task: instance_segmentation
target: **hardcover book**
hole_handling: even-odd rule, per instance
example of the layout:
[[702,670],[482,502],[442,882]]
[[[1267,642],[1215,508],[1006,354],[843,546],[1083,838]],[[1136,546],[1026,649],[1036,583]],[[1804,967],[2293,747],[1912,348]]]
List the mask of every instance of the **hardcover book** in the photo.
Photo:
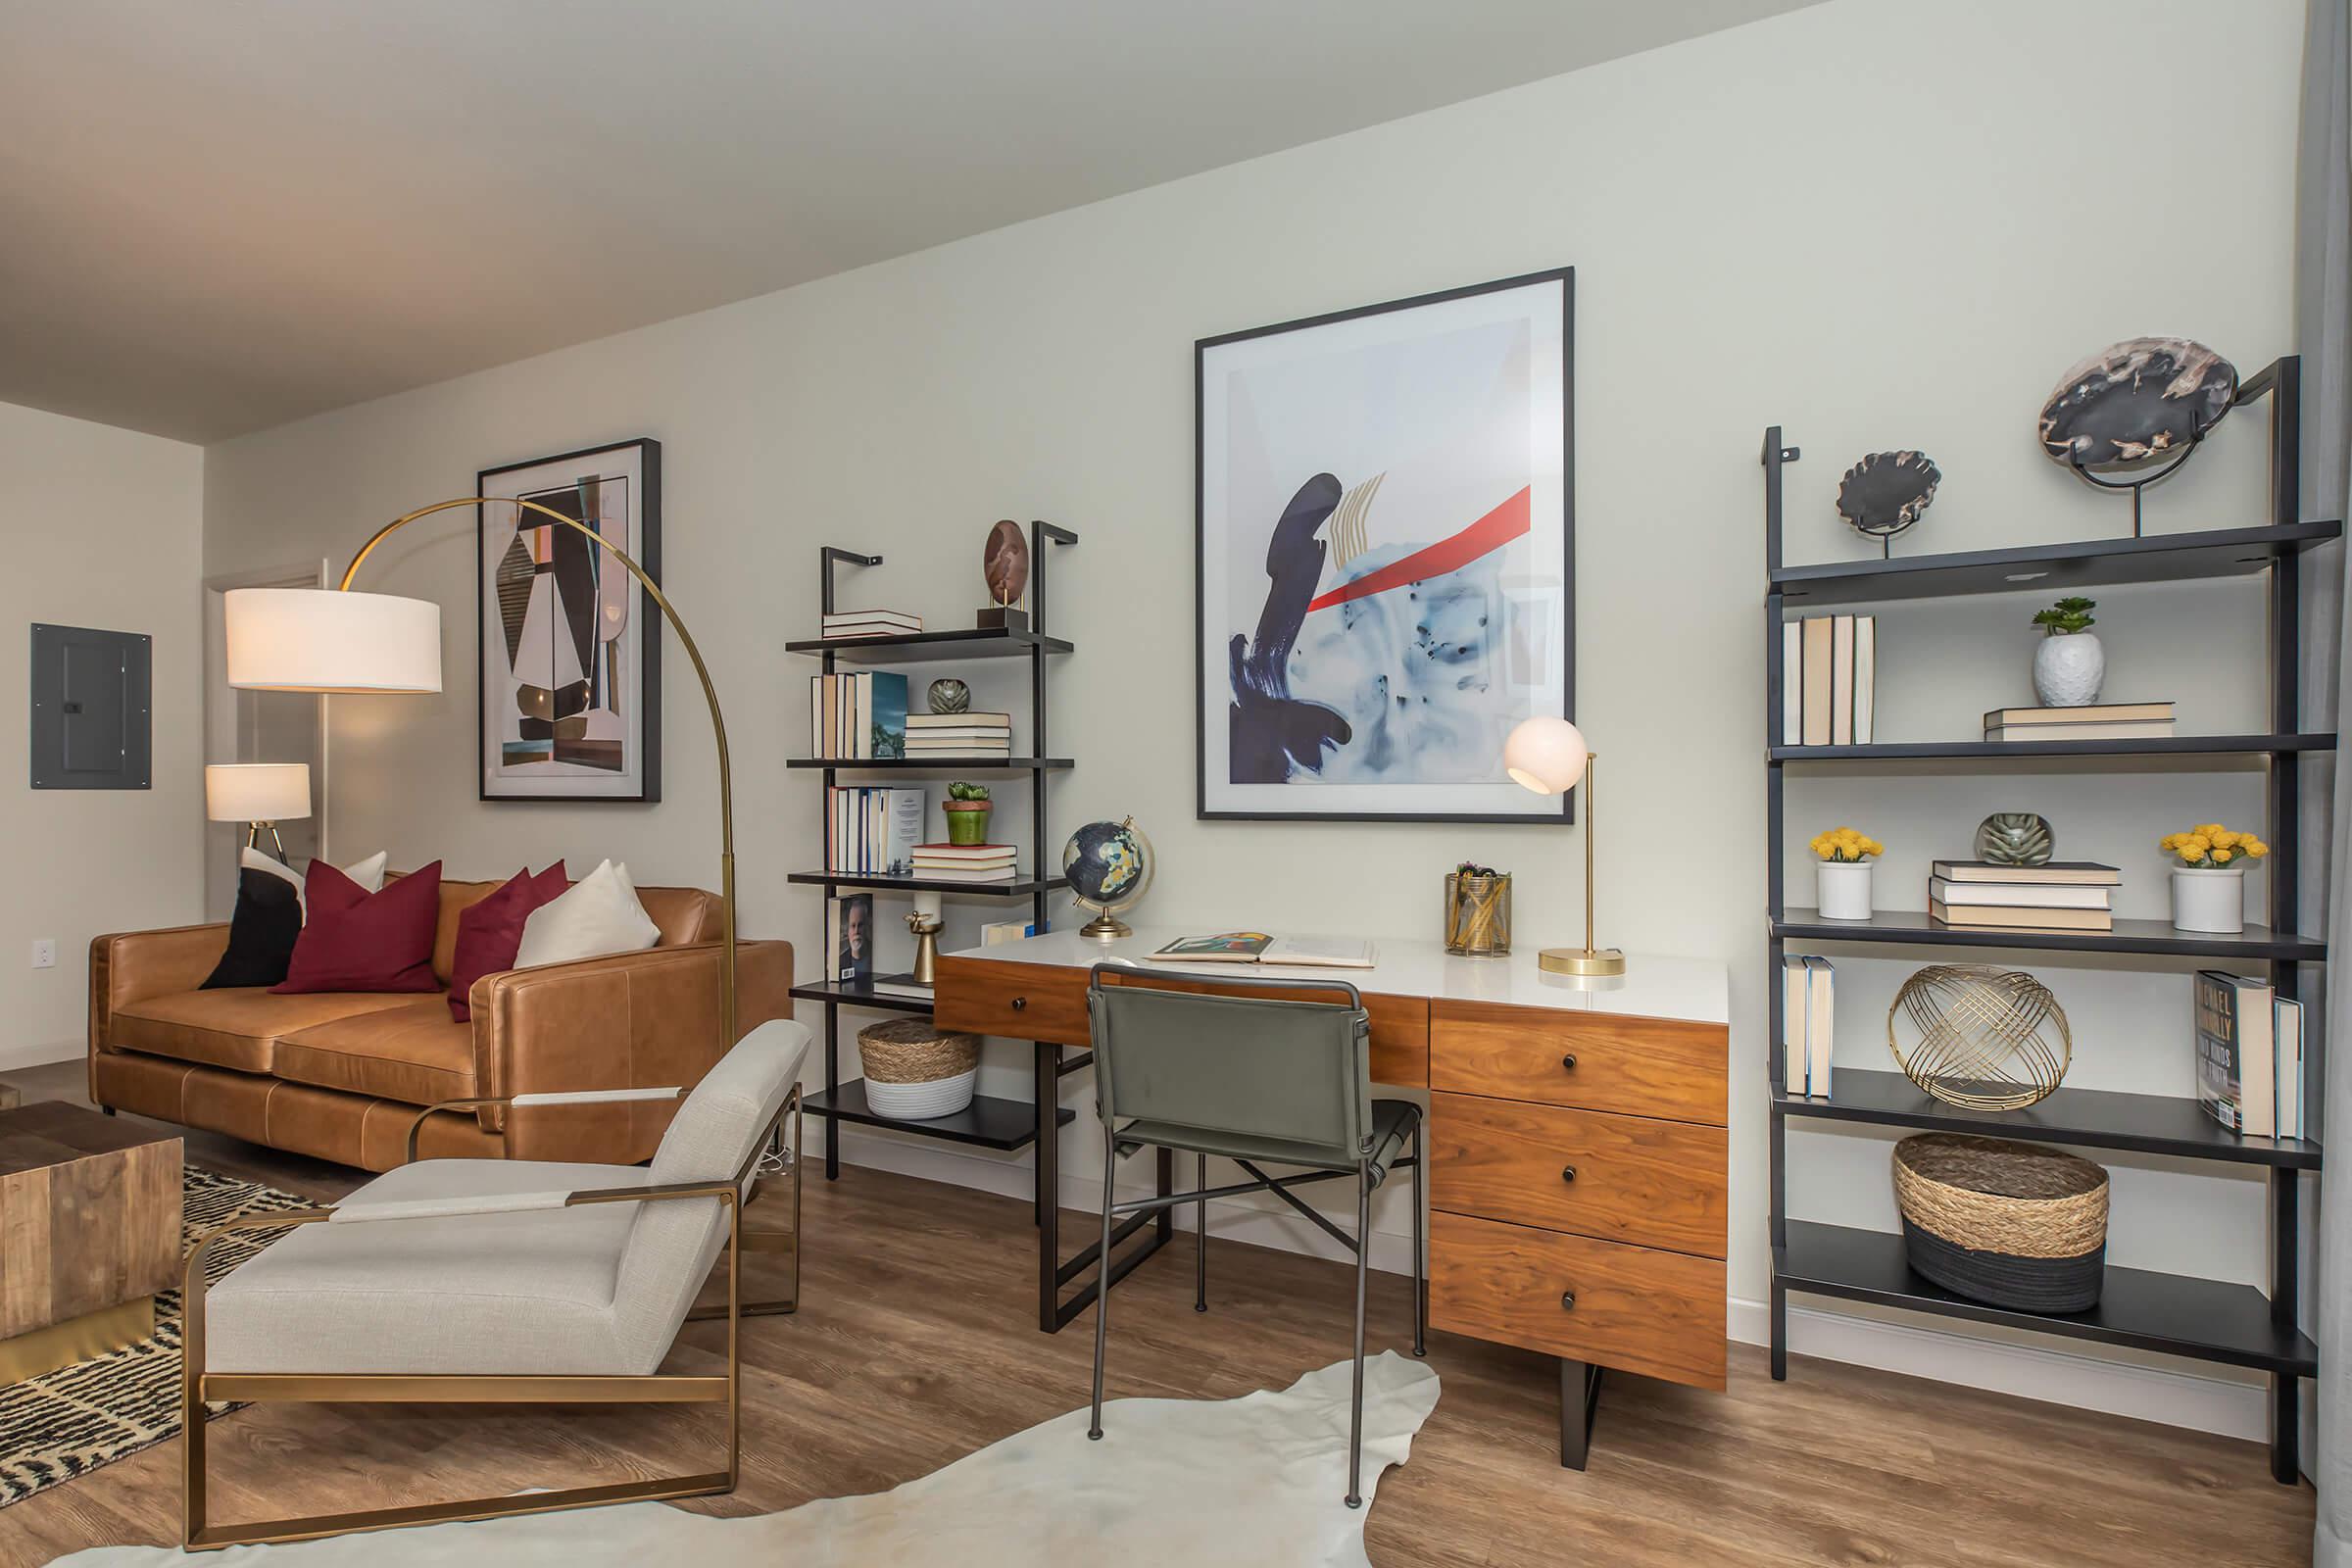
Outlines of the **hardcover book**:
[[2193,1000],[2198,1102],[2223,1126],[2246,1136],[2276,1136],[2276,1067],[2274,1054],[2274,989],[2264,981],[2214,971],[2199,971],[2194,978]]
[[1373,967],[1374,948],[1368,940],[1325,937],[1281,938],[1264,932],[1237,931],[1202,936],[1180,938],[1146,956],[1149,961],[1173,964],[1219,962],[1309,966]]
[[870,893],[831,897],[826,904],[826,945],[832,981],[845,984],[870,980],[873,973],[873,899]]
[[2056,908],[2022,906],[1952,906],[1932,898],[1929,910],[1932,918],[1946,925],[1977,928],[2014,928],[2106,933],[2113,929],[2113,915],[2106,909]]
[[879,671],[870,673],[870,712],[866,756],[879,760],[905,758],[907,733],[908,681],[903,673]]
[[2039,865],[2020,866],[1974,860],[1937,860],[1931,864],[1932,875],[1954,882],[2085,885],[2120,886],[2120,871],[2116,867],[2095,862],[2049,861]]

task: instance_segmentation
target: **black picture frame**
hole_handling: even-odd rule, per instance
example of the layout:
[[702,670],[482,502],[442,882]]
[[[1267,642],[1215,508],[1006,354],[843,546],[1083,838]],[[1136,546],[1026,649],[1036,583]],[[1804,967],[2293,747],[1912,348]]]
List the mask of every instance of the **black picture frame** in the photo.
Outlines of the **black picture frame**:
[[[511,526],[515,508],[477,506],[475,563],[477,800],[486,803],[565,804],[658,804],[662,798],[662,652],[665,628],[662,612],[632,578],[629,588],[634,621],[638,631],[634,689],[643,720],[635,790],[627,792],[572,791],[491,791],[488,708],[493,663],[489,644],[491,574],[485,564],[490,526]],[[580,463],[624,452],[636,455],[638,483],[629,555],[656,583],[662,579],[661,441],[650,437],[638,437],[477,469],[477,497],[517,494],[512,482],[494,492],[493,480],[553,465]]]
[[1556,810],[1497,812],[1212,809],[1209,805],[1208,731],[1213,701],[1222,723],[1229,696],[1210,687],[1206,616],[1207,530],[1205,471],[1207,362],[1212,351],[1230,345],[1553,282],[1561,290],[1561,448],[1559,645],[1562,669],[1560,716],[1573,721],[1575,702],[1575,475],[1574,267],[1562,267],[1195,340],[1195,575],[1196,820],[1300,822],[1506,823],[1567,825],[1575,821],[1574,791],[1561,795]]

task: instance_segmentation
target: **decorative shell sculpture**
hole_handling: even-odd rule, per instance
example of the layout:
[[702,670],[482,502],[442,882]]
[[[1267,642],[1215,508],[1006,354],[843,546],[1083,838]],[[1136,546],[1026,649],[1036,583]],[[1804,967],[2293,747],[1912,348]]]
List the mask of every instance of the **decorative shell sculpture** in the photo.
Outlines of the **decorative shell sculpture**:
[[1878,539],[1891,538],[1913,525],[1933,501],[1941,476],[1935,463],[1920,451],[1876,452],[1863,457],[1841,478],[1836,508],[1842,518],[1861,533]]
[[2054,847],[2054,833],[2046,818],[2031,812],[1996,812],[1984,819],[1977,832],[1976,845],[1978,858],[1991,864],[2017,866],[2039,866],[2050,860]]
[[1887,1015],[1887,1044],[1902,1072],[1919,1088],[1945,1103],[1981,1110],[2017,1110],[2044,1099],[2060,1086],[2071,1062],[2071,1035],[2065,1013],[2048,988],[2029,973],[1980,965],[1936,965],[1919,970],[1901,986]]
[[2232,365],[2205,345],[2180,337],[2137,337],[2113,344],[2071,368],[2047,398],[2039,416],[2039,438],[2049,456],[2084,474],[2144,467],[2170,458],[2183,458],[2233,406],[2239,378]]
[[969,711],[971,697],[968,685],[960,678],[945,677],[931,681],[927,690],[927,701],[930,711],[935,714],[955,714]]

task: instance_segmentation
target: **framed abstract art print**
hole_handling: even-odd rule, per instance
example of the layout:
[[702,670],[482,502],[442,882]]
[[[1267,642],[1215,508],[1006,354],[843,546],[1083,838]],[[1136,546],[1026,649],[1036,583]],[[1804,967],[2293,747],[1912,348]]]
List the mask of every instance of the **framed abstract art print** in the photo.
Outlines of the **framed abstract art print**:
[[[635,579],[605,546],[540,514],[509,505],[477,508],[479,796],[482,800],[659,802],[661,616]],[[484,470],[477,475],[477,495],[524,498],[586,524],[598,538],[636,561],[657,583],[661,579],[660,444],[642,439]]]
[[1199,816],[1255,820],[1568,821],[1571,802],[1523,790],[1502,771],[1503,741],[1517,721],[1537,713],[1573,717],[1573,270],[1563,269],[1197,342],[1197,612]]

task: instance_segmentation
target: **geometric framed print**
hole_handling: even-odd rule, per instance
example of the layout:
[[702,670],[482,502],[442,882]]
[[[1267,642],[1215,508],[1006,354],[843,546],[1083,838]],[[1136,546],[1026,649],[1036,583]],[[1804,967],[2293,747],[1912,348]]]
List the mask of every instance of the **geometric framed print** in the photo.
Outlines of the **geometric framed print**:
[[1573,269],[1563,269],[1206,339],[1196,343],[1197,814],[1203,819],[1398,821],[1570,821],[1570,798],[1535,794],[1508,779],[1500,759],[1511,728],[1535,713],[1573,717]]
[[[540,514],[510,506],[477,507],[479,799],[486,801],[660,801],[662,616],[629,571],[601,545]],[[584,523],[602,540],[629,556],[658,583],[661,574],[660,442],[640,439],[479,471],[476,495],[527,499]]]

